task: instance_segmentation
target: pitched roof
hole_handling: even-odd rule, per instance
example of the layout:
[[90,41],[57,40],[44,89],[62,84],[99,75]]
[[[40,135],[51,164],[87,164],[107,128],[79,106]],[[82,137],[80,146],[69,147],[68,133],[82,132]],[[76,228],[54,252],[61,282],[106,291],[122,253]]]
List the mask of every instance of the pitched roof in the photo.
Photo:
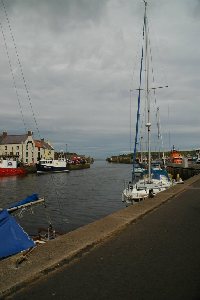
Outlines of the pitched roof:
[[50,150],[54,150],[54,148],[48,143],[42,140],[34,140],[35,146],[39,148],[42,148]]
[[12,144],[21,144],[21,143],[26,141],[28,137],[28,134],[24,134],[22,135],[12,135],[0,136],[0,143],[1,145]]
[[38,140],[34,140],[35,146],[35,147],[40,148],[44,147],[42,145],[42,141]]
[[[0,145],[15,144],[21,144],[21,143],[26,141],[29,135],[30,134],[16,135],[9,135],[6,133],[7,134],[2,133],[4,134],[0,135]],[[49,150],[54,150],[54,149],[49,143],[44,141],[44,139],[40,140],[34,140],[35,146],[39,148],[43,148]]]
[[49,150],[54,150],[54,149],[49,143],[45,142],[43,142],[44,149],[45,148]]

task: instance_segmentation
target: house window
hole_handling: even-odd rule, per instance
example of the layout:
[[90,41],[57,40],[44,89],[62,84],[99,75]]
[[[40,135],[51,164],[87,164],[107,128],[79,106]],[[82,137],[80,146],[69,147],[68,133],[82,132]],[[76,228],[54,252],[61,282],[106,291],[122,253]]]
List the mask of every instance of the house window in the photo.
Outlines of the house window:
[[19,156],[19,152],[16,152],[16,155]]
[[28,152],[26,152],[26,157],[28,157]]
[[5,150],[7,150],[7,146],[5,146]]
[[28,150],[28,143],[26,146],[26,150]]
[[16,146],[16,149],[19,150],[19,146]]

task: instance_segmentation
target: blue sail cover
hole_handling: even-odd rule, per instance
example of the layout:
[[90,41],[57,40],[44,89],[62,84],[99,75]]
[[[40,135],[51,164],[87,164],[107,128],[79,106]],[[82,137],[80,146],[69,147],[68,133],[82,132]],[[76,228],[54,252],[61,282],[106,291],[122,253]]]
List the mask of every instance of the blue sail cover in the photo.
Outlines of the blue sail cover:
[[[169,175],[167,171],[163,169],[157,170],[151,169],[151,173],[152,179],[156,179],[160,180],[161,176],[165,176],[168,180],[169,182],[170,180],[170,179]],[[148,170],[146,170],[142,173],[144,174],[148,174]]]
[[33,195],[29,196],[26,198],[20,201],[15,203],[11,206],[8,208],[11,208],[26,204],[32,202],[37,201],[39,199],[38,194],[31,194]]
[[6,209],[1,211],[0,212],[0,259],[3,258],[16,254],[24,250],[26,250],[36,245],[34,242],[22,228],[16,221],[14,217],[13,217],[8,213]]
[[153,170],[151,171],[152,175],[152,178],[159,179],[160,179],[161,176],[165,176],[168,180],[169,182],[170,180],[169,176],[166,170],[162,169],[158,170]]

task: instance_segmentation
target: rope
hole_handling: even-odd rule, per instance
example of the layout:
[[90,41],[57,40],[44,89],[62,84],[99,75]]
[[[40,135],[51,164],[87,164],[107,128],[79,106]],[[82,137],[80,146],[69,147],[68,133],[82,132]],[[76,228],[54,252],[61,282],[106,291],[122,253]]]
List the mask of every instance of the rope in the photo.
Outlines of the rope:
[[[157,125],[158,132],[157,137],[158,135],[158,140],[162,141],[161,142],[161,147],[163,152],[164,150],[163,140],[161,132],[160,115],[160,109],[157,103],[156,90],[156,88],[153,88],[154,99],[155,107],[156,121],[157,121],[156,125]],[[149,48],[151,64],[152,81],[155,86],[155,81],[153,65],[153,59],[151,46],[150,37],[149,40]],[[160,88],[164,88],[162,87],[157,87]],[[149,33],[149,29],[148,27],[148,31]],[[160,153],[160,148],[159,151]]]
[[[22,66],[17,48],[15,40],[11,26],[6,8],[3,0],[1,0],[1,4],[2,4],[9,30],[12,41],[14,46],[15,52],[21,75],[22,80],[24,85],[27,96],[27,97],[32,114],[39,138],[41,139],[41,137],[38,124],[36,118],[33,108],[30,94],[28,88],[25,78]],[[24,125],[25,130],[27,131],[27,127],[25,122],[22,108],[17,89],[17,87],[13,70],[10,57],[9,54],[5,36],[3,30],[2,24],[0,23],[2,33],[4,40],[6,51],[8,57],[9,65],[12,76],[14,86],[17,96],[18,102],[20,109],[20,111]],[[59,200],[59,196],[58,193],[52,174],[51,175],[51,179],[55,188],[55,191],[58,204],[60,212],[63,213],[63,209],[61,208],[61,204]],[[52,222],[47,207],[46,207],[45,212],[49,223],[51,226]]]
[[14,74],[11,61],[9,53],[7,44],[5,35],[3,29],[3,27],[1,22],[0,20],[0,25],[3,38],[4,42],[4,44],[8,60],[10,72],[11,72],[12,78],[14,89],[16,94],[19,107],[22,120],[25,130],[26,131],[27,131],[27,127],[25,121],[22,108],[20,99],[19,94],[18,92],[16,83]]
[[53,178],[53,174],[51,173],[50,172],[51,176],[51,179],[55,188],[56,197],[58,204],[59,209],[62,216],[62,220],[66,219],[64,217],[64,212],[63,214],[64,210],[62,208],[61,203],[59,199],[58,190],[57,190],[55,182]]
[[40,139],[42,139],[41,138],[37,122],[33,108],[30,95],[25,78],[21,62],[19,56],[19,55],[16,44],[12,30],[8,15],[5,5],[3,0],[1,0],[1,1],[6,18],[10,33],[11,39],[12,39],[15,51],[15,52],[19,66],[21,75],[24,85],[27,96],[33,117],[35,124],[38,135]]

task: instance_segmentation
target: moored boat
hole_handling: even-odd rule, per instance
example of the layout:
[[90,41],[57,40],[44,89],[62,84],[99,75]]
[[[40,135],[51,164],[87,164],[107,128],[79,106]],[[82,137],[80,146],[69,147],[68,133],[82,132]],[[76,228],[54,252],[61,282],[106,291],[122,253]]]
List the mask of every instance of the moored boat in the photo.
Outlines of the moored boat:
[[51,159],[41,159],[38,164],[36,164],[37,173],[41,173],[56,172],[56,173],[61,172],[69,172],[69,168],[66,161],[65,157],[62,155],[59,156],[57,160]]
[[13,158],[2,158],[4,157],[0,158],[0,176],[13,176],[20,175],[24,175],[28,172],[24,169],[26,168],[19,167],[17,162],[18,161]]
[[[149,37],[148,39],[149,33],[147,14],[147,1],[144,0],[145,7],[143,29],[143,40],[144,44],[142,47],[140,65],[140,70],[139,83],[137,103],[137,114],[136,129],[134,151],[133,156],[133,160],[132,181],[128,185],[122,192],[122,201],[127,203],[127,204],[131,203],[132,204],[136,202],[140,201],[148,197],[152,197],[156,194],[169,188],[174,183],[170,179],[166,171],[161,169],[161,164],[153,164],[151,157],[150,139],[151,123],[151,103],[150,99],[152,89],[155,97],[155,91],[158,87],[158,89],[165,87],[161,86],[150,88],[149,82],[149,78],[150,62],[149,58],[151,55]],[[135,171],[137,170],[136,165],[136,157],[138,142],[138,134],[140,118],[141,91],[145,90],[144,96],[146,97],[145,102],[147,115],[145,127],[147,128],[147,134],[148,156],[148,166],[147,170],[141,171],[141,176],[143,173],[143,178],[137,180]],[[142,79],[144,79],[144,89],[142,83],[143,85]],[[142,75],[144,71],[146,75]],[[160,130],[158,135],[160,138]],[[142,65],[144,60],[144,66]],[[153,78],[153,84],[154,82],[154,76]],[[159,111],[159,108],[156,109]]]
[[183,157],[179,151],[175,149],[174,145],[172,151],[171,149],[170,158],[170,162],[173,163],[178,164],[182,164],[183,162]]

